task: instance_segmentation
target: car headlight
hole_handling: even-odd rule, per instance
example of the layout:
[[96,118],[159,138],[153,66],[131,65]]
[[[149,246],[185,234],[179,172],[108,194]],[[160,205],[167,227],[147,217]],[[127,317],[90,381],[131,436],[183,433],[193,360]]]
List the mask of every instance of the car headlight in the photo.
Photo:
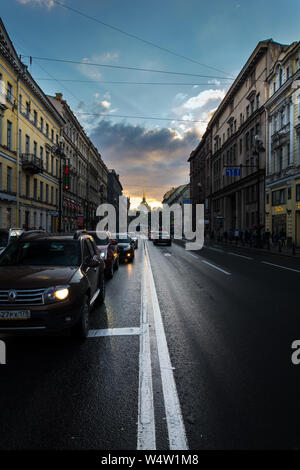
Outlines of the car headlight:
[[100,258],[104,260],[107,258],[107,250],[104,250],[100,252]]
[[47,288],[44,293],[44,301],[46,304],[64,300],[68,298],[69,294],[69,286],[55,286],[53,287]]

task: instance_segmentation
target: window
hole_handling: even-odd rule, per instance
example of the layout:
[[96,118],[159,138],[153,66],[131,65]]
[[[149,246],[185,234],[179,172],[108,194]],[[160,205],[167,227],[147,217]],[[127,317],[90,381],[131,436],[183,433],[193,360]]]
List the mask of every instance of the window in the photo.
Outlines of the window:
[[290,190],[292,189],[290,185],[288,188],[288,200],[292,199],[291,198],[292,191]]
[[280,172],[283,168],[284,164],[284,154],[283,147],[281,147],[279,151],[279,170]]
[[41,163],[43,160],[43,149],[44,151],[43,147],[40,147],[40,155]]
[[283,83],[283,69],[280,69],[279,74],[279,86],[281,87]]
[[25,137],[25,150],[26,154],[29,154],[30,152],[30,138],[27,134]]
[[286,80],[288,80],[290,76],[290,70],[289,65],[286,69]]
[[7,190],[8,192],[12,192],[12,168],[8,166],[7,169]]
[[7,86],[7,102],[8,100],[11,104],[13,101],[13,87],[8,81]]
[[246,108],[246,117],[249,118],[250,114],[250,108],[249,104]]
[[272,205],[274,206],[287,203],[286,202],[286,189],[281,189],[272,192]]
[[53,174],[54,170],[54,156],[52,156],[51,159],[51,174]]
[[300,184],[297,184],[296,187],[296,201],[300,201]]
[[54,131],[52,128],[51,133],[51,140],[53,143],[54,139]]
[[40,121],[40,128],[41,132],[43,132],[44,122],[43,118],[41,116]]
[[26,116],[29,120],[30,116],[30,104],[27,100],[26,105]]
[[38,142],[34,141],[33,150],[34,156],[37,157],[37,143]]
[[46,170],[48,173],[49,169],[49,152],[46,152]]
[[251,115],[253,113],[255,109],[254,100],[251,100],[250,104],[251,108]]
[[46,136],[49,137],[49,126],[47,122],[46,127]]
[[54,204],[54,189],[52,185],[51,190],[51,204]]
[[247,132],[245,137],[245,141],[246,151],[248,151],[250,146],[250,141],[249,132]]
[[287,165],[288,167],[291,163],[290,150],[290,144],[287,144]]
[[29,198],[30,196],[30,176],[28,175],[26,175],[26,197]]
[[43,182],[40,182],[40,201],[43,201]]
[[239,142],[239,146],[240,154],[242,154],[243,145],[242,144],[242,139],[240,139]]
[[46,202],[50,201],[49,200],[49,187],[47,183],[46,185]]
[[34,125],[37,126],[37,112],[34,110],[33,116],[34,114],[33,119]]
[[283,108],[280,113],[280,127],[282,128],[285,124],[285,112],[284,108]]
[[37,199],[37,179],[34,179],[33,195],[34,199],[38,200]]
[[19,94],[19,112],[22,113],[22,107],[23,109],[22,100],[22,96],[23,95]]
[[258,109],[260,106],[260,94],[258,93],[256,97],[256,108]]
[[7,121],[7,148],[10,150],[12,150],[12,123],[9,121]]
[[56,176],[58,176],[58,161],[56,158]]

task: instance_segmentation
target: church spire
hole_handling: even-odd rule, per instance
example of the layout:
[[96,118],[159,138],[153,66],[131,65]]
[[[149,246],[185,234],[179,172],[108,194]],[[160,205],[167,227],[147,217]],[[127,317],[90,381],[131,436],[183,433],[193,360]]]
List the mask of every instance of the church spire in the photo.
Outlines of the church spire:
[[143,188],[143,197],[142,201],[145,202],[146,202],[146,196],[145,189],[145,185]]

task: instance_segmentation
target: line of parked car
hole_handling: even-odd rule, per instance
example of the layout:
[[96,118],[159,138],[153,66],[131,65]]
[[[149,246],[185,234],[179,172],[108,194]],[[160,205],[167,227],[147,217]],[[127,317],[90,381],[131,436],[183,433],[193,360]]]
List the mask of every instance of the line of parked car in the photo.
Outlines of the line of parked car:
[[37,230],[10,234],[4,241],[6,245],[0,256],[0,332],[46,331],[70,329],[73,334],[81,338],[86,338],[89,330],[90,311],[96,303],[103,304],[105,297],[105,278],[111,278],[121,262],[133,262],[135,250],[138,246],[138,239],[135,234],[111,234],[107,232],[94,232],[78,231],[71,235],[50,234],[41,230]]

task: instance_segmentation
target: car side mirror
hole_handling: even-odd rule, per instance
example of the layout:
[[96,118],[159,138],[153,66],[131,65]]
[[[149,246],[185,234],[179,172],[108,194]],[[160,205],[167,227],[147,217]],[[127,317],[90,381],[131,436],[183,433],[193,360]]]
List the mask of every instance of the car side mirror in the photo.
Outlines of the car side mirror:
[[100,263],[100,259],[95,255],[94,257],[86,257],[84,261],[84,263],[85,267],[89,267],[93,268],[94,267],[98,267]]

